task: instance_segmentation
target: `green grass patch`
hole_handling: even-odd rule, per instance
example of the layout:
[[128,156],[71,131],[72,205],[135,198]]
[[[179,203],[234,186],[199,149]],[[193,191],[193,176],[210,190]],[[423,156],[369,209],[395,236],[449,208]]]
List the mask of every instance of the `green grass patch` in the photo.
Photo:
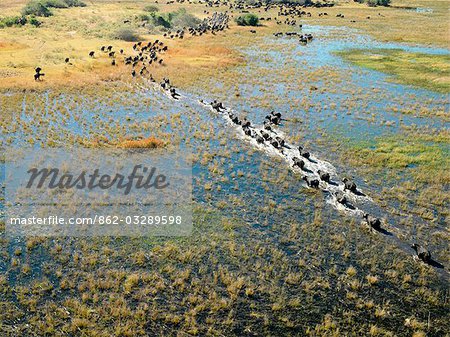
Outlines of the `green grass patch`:
[[385,49],[369,50],[353,49],[351,50],[341,51],[336,53],[346,60],[360,66],[393,75],[398,82],[412,85],[443,93],[450,93],[450,55],[436,55],[420,53],[411,53],[396,49]]
[[391,172],[402,172],[406,168],[412,169],[410,172],[416,180],[425,183],[430,183],[446,184],[450,183],[450,176],[448,173],[450,165],[450,142],[447,131],[439,132],[433,135],[427,133],[423,133],[411,131],[406,134],[381,137],[372,141],[356,142],[348,142],[349,146],[344,152],[343,157],[346,160],[353,166],[361,166],[369,168],[374,172],[387,169]]

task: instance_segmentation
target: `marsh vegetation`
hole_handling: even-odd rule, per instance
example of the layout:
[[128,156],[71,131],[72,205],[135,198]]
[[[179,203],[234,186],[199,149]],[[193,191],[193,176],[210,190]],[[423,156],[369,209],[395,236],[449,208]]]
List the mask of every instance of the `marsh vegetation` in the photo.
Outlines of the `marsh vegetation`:
[[[86,2],[87,7],[51,8],[53,15],[40,17],[41,26],[13,25],[0,30],[0,67],[2,148],[19,147],[158,148],[166,152],[191,151],[193,170],[194,231],[189,237],[109,237],[79,238],[9,237],[3,220],[0,224],[0,334],[6,336],[185,336],[444,336],[450,329],[449,277],[450,163],[448,49],[442,47],[445,39],[439,31],[430,45],[423,45],[435,27],[445,27],[442,2],[415,0],[410,6],[434,7],[434,13],[418,13],[399,8],[405,3],[393,0],[392,8],[345,2],[329,8],[303,7],[312,16],[303,15],[294,25],[286,24],[276,8],[209,6],[198,3],[123,2],[106,0]],[[254,124],[260,125],[273,109],[284,117],[277,129],[288,144],[302,145],[316,157],[331,162],[339,176],[348,176],[372,200],[360,206],[381,220],[389,235],[371,230],[360,219],[330,206],[330,194],[306,187],[300,174],[278,156],[262,151],[242,135],[242,130],[197,101],[202,97],[207,103],[217,99]],[[123,58],[140,55],[136,43],[115,34],[126,29],[139,36],[141,47],[157,40],[165,43],[164,65],[147,65],[147,71],[133,77]],[[187,27],[210,17],[216,12],[234,15],[224,30],[191,35]],[[413,241],[425,245],[444,268],[437,268],[414,259]],[[259,15],[259,26],[239,26],[233,19],[247,14],[244,10]],[[8,0],[4,15],[20,17],[26,1]],[[167,76],[182,97],[174,101],[157,83]],[[294,31],[315,36],[307,46],[285,33]],[[32,79],[38,65],[46,74],[41,82]],[[169,38],[186,25],[184,38]],[[406,27],[422,22],[420,34]],[[99,49],[103,46],[116,52],[113,57]],[[380,33],[379,27],[388,25],[393,29]]]

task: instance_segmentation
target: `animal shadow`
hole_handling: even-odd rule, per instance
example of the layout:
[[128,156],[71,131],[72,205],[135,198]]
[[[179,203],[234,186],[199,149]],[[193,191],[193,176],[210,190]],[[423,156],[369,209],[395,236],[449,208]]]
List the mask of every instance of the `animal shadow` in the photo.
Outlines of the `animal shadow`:
[[354,192],[353,193],[358,196],[362,196],[364,197],[367,195],[362,192],[358,190],[357,190]]
[[347,208],[351,210],[355,210],[356,209],[355,206],[354,206],[351,204],[347,202],[346,201],[343,205]]
[[444,269],[444,265],[443,265],[440,263],[432,259],[428,262],[423,262],[433,267],[441,269]]
[[393,235],[393,233],[388,231],[388,230],[385,229],[380,227],[379,229],[374,228],[372,229],[384,235],[391,236]]

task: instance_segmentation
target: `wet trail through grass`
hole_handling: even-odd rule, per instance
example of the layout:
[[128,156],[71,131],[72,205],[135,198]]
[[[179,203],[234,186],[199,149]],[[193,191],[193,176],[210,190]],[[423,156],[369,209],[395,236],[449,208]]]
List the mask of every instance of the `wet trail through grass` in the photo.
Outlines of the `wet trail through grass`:
[[[218,99],[234,109],[254,123],[261,124],[264,116],[272,110],[279,112],[288,120],[279,129],[297,145],[306,145],[309,151],[317,151],[322,158],[333,162],[344,175],[353,175],[354,171],[338,160],[330,145],[330,139],[324,142],[323,137],[348,139],[352,142],[374,143],[377,138],[400,134],[404,129],[435,130],[449,130],[449,104],[447,95],[392,82],[387,75],[374,71],[361,69],[342,60],[335,52],[346,49],[361,48],[373,50],[391,48],[414,52],[437,54],[449,54],[448,50],[375,41],[350,29],[304,26],[302,33],[311,33],[317,38],[305,47],[298,44],[295,38],[264,38],[263,43],[243,50],[247,63],[234,74],[214,79],[207,85],[210,99]],[[410,222],[416,222],[412,229],[394,224],[403,222],[404,215],[387,214],[384,208],[366,207],[367,211],[392,223],[393,228],[404,232],[397,244],[408,250],[410,241],[424,239],[414,228],[428,225],[416,215],[410,215]],[[355,179],[369,195],[379,195],[382,189],[397,185],[396,181],[386,181],[380,187],[355,175]],[[431,233],[437,233],[447,227],[443,220]],[[448,144],[437,144],[444,151],[449,151]],[[197,95],[203,91],[194,89]],[[443,246],[433,246],[440,250]]]
[[[301,157],[298,152],[297,145],[287,143],[282,152],[272,147],[269,142],[258,144],[254,137],[246,136],[241,127],[234,124],[228,116],[229,112],[242,116],[241,112],[226,107],[222,112],[215,111],[207,102],[212,100],[204,100],[187,93],[181,93],[180,100],[169,99],[175,104],[183,103],[190,106],[195,110],[195,106],[199,105],[202,109],[209,111],[209,115],[200,117],[203,121],[216,117],[220,118],[225,122],[218,125],[233,130],[237,138],[249,146],[263,153],[268,157],[263,160],[276,161],[280,158],[282,159],[281,165],[285,165],[285,169],[292,170],[294,177],[303,188],[308,188],[306,183],[301,182],[301,177],[306,176],[320,181],[318,169],[331,174],[331,183],[321,181],[318,189],[324,192],[323,197],[325,202],[341,213],[355,218],[357,224],[364,225],[363,214],[368,213],[384,219],[380,233],[374,231],[368,235],[383,235],[393,244],[407,252],[411,251],[410,245],[408,241],[409,233],[405,232],[398,224],[398,219],[388,215],[384,209],[375,204],[369,195],[364,194],[364,191],[359,188],[356,194],[344,190],[342,180],[342,172],[338,173],[336,169],[331,163],[324,161],[313,152],[309,161],[304,158],[306,165],[305,169],[293,168],[293,157]],[[259,173],[254,171],[253,165],[249,164],[253,159],[246,160],[246,164],[240,165],[236,162],[243,162],[242,158],[230,157],[238,166],[243,177],[248,177],[245,182],[241,182],[236,190],[250,192],[246,193],[247,204],[258,203],[262,194],[268,193],[261,188],[255,188]],[[257,223],[261,221],[260,213],[237,208],[232,211],[240,218],[245,211],[245,219],[250,223]],[[232,193],[231,189],[225,187],[224,194],[215,192],[214,200],[223,200],[224,195]],[[269,132],[273,138],[280,136],[284,139],[285,135],[274,125],[273,132]],[[348,202],[341,204],[337,199],[337,193],[344,194]],[[256,125],[252,123],[251,130],[258,133],[265,128],[260,125]],[[438,271],[444,278],[449,279],[448,271],[439,267]],[[286,199],[282,197],[275,197],[274,203],[285,203]],[[148,83],[152,90],[160,90],[159,85]],[[217,143],[212,139],[212,147],[218,147]],[[377,186],[373,186],[371,191],[377,193]],[[194,170],[197,174],[201,175],[201,170]],[[273,217],[270,221],[276,221],[277,217]],[[257,200],[248,200],[247,196],[251,198]],[[301,221],[301,218],[296,218],[296,221]],[[290,194],[284,197],[291,198]],[[204,200],[201,196],[198,200]],[[145,92],[145,87],[141,88]]]

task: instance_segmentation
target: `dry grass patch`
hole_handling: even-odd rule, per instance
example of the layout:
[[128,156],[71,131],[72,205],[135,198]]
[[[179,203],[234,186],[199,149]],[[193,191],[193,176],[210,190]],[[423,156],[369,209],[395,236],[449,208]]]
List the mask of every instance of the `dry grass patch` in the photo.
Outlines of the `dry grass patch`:
[[160,148],[165,146],[166,144],[165,142],[152,136],[147,138],[138,140],[127,140],[119,143],[117,147],[130,149],[131,148]]

